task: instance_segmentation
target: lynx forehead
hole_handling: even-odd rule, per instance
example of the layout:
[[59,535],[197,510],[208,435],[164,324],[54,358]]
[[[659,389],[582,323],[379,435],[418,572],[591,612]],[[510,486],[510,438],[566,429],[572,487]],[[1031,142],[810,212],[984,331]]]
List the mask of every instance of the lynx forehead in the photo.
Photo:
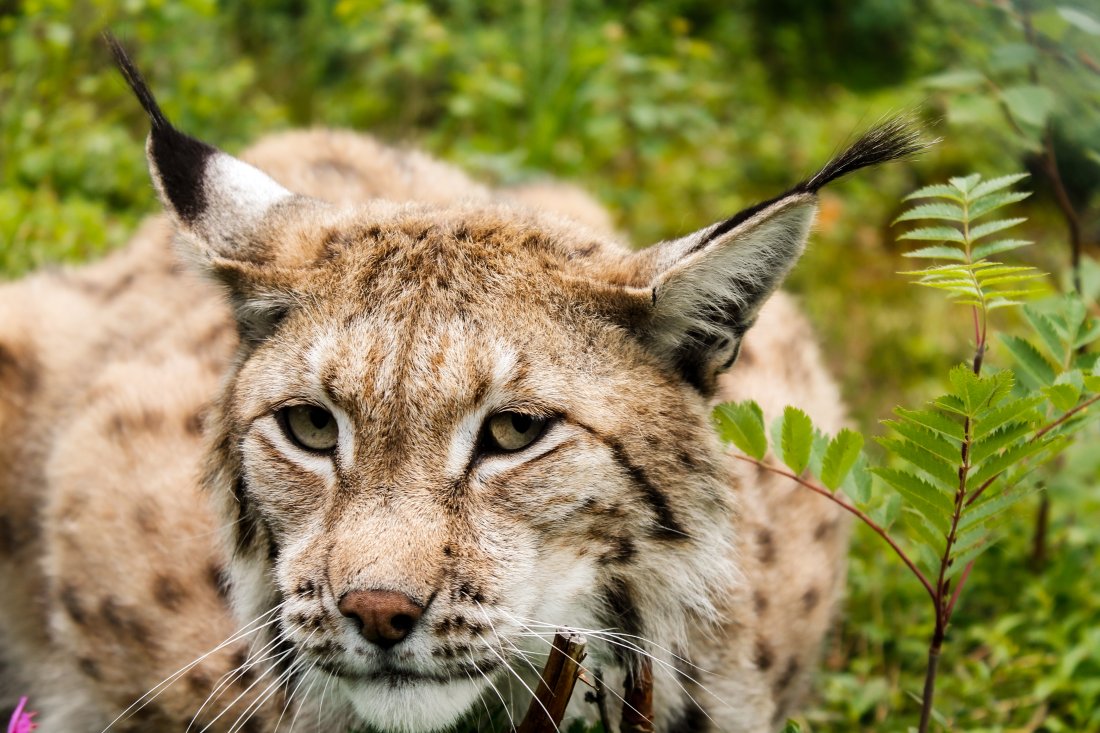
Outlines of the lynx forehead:
[[[319,131],[271,137],[238,160],[174,129],[118,46],[119,65],[150,117],[149,166],[167,215],[147,225],[128,249],[83,270],[40,275],[0,291],[0,456],[13,470],[0,477],[0,579],[10,591],[0,602],[0,691],[36,695],[45,727],[60,730],[278,730],[445,730],[465,716],[482,730],[525,709],[556,627],[580,629],[589,636],[588,675],[602,678],[611,697],[644,656],[653,664],[658,731],[767,731],[779,725],[803,694],[843,578],[847,528],[832,505],[728,464],[712,434],[707,415],[714,400],[753,397],[773,412],[798,401],[826,428],[839,428],[843,412],[801,315],[776,289],[803,249],[820,186],[856,168],[909,154],[919,146],[902,123],[887,122],[790,192],[688,236],[634,253],[617,242],[599,208],[572,189],[554,185],[493,192],[423,155],[392,150],[355,134]],[[577,694],[569,715],[594,720],[599,712]]]

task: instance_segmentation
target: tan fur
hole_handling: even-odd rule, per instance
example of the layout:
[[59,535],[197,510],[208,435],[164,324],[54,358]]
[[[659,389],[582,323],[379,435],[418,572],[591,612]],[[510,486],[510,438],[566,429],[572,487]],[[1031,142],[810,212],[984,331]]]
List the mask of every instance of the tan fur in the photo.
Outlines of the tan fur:
[[[446,645],[478,645],[512,623],[499,604],[519,615],[618,579],[654,626],[645,636],[684,640],[674,651],[696,667],[652,648],[679,676],[657,667],[660,729],[771,730],[802,700],[843,584],[848,525],[829,502],[720,455],[707,423],[708,404],[643,348],[627,325],[639,303],[616,288],[632,278],[631,253],[615,244],[605,214],[582,193],[554,186],[496,193],[420,153],[395,151],[359,134],[316,130],[269,137],[243,155],[292,191],[352,208],[290,203],[266,218],[249,246],[263,257],[211,266],[215,276],[267,304],[275,292],[300,294],[291,315],[257,347],[241,347],[221,287],[180,265],[166,218],[151,218],[125,250],[81,269],[42,273],[0,289],[0,628],[5,694],[30,693],[46,730],[98,731],[147,691],[272,606],[274,589],[291,600],[284,614],[295,644],[333,643],[346,619],[308,603],[312,578],[336,596],[365,582],[431,601],[433,632]],[[796,403],[828,431],[840,428],[844,414],[805,320],[788,297],[772,297],[712,400],[756,398],[770,416]],[[501,396],[566,415],[554,456],[522,463],[509,457],[467,480],[454,468],[453,434]],[[354,433],[354,460],[335,473],[288,454],[266,416],[289,390],[340,402]],[[250,635],[207,656],[116,730],[183,730],[222,676],[269,640]],[[618,450],[660,487],[692,539],[661,538],[637,489],[609,457]],[[241,694],[243,698],[211,728],[225,731],[268,687],[263,663],[231,684],[197,716],[205,724]],[[305,695],[300,730],[334,730],[355,716],[336,708],[324,718]],[[249,723],[251,730],[273,730],[285,698],[277,688]],[[672,711],[682,685],[707,711],[694,719]],[[538,619],[600,628],[600,599],[591,598],[587,617]],[[612,650],[594,642],[592,661],[611,665]],[[231,477],[243,471],[256,479],[234,496]],[[705,584],[678,588],[670,566]],[[518,611],[511,597],[543,593]],[[595,715],[576,695],[573,712]]]

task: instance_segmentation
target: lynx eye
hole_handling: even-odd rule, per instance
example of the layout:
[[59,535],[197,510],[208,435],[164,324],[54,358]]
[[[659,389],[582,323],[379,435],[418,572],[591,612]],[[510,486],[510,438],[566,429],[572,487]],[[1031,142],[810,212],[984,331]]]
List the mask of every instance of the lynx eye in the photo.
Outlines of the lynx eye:
[[337,445],[338,427],[334,416],[325,409],[312,405],[295,405],[281,410],[278,414],[280,423],[288,437],[300,447],[313,452],[329,452]]
[[507,452],[512,452],[520,450],[531,444],[541,435],[545,428],[548,420],[540,417],[514,412],[501,412],[491,416],[487,424],[486,437],[487,447],[492,450]]

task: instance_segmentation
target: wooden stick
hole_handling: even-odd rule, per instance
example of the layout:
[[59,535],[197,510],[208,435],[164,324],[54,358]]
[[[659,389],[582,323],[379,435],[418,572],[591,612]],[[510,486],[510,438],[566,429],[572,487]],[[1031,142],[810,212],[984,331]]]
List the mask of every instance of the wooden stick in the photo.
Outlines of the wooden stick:
[[653,733],[653,685],[651,661],[648,657],[643,657],[639,662],[638,670],[627,675],[625,687],[624,702],[620,728],[620,733]]
[[535,695],[523,720],[516,729],[517,733],[557,733],[560,724],[580,673],[580,664],[585,656],[586,639],[578,633],[560,630],[555,636],[552,649],[542,673]]

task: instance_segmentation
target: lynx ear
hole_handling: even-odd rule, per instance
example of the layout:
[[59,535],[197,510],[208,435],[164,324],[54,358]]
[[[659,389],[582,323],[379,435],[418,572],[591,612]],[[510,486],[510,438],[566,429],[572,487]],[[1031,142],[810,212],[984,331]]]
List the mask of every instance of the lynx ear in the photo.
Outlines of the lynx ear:
[[817,191],[827,183],[847,173],[866,166],[907,156],[926,147],[906,118],[894,118],[869,131],[815,175],[782,195],[747,209],[729,219],[678,240],[662,243],[639,254],[640,279],[648,283],[652,305],[644,334],[652,348],[704,394],[713,394],[718,376],[735,362],[743,335],[753,323],[761,306],[781,283],[803,251],[816,209]]
[[199,254],[244,261],[255,260],[258,253],[252,251],[250,235],[272,207],[294,195],[261,171],[205,143],[180,132],[167,120],[149,89],[123,48],[112,35],[103,35],[123,76],[150,118],[151,130],[146,147],[153,183],[166,210],[173,216],[181,230],[191,235],[207,251]]

